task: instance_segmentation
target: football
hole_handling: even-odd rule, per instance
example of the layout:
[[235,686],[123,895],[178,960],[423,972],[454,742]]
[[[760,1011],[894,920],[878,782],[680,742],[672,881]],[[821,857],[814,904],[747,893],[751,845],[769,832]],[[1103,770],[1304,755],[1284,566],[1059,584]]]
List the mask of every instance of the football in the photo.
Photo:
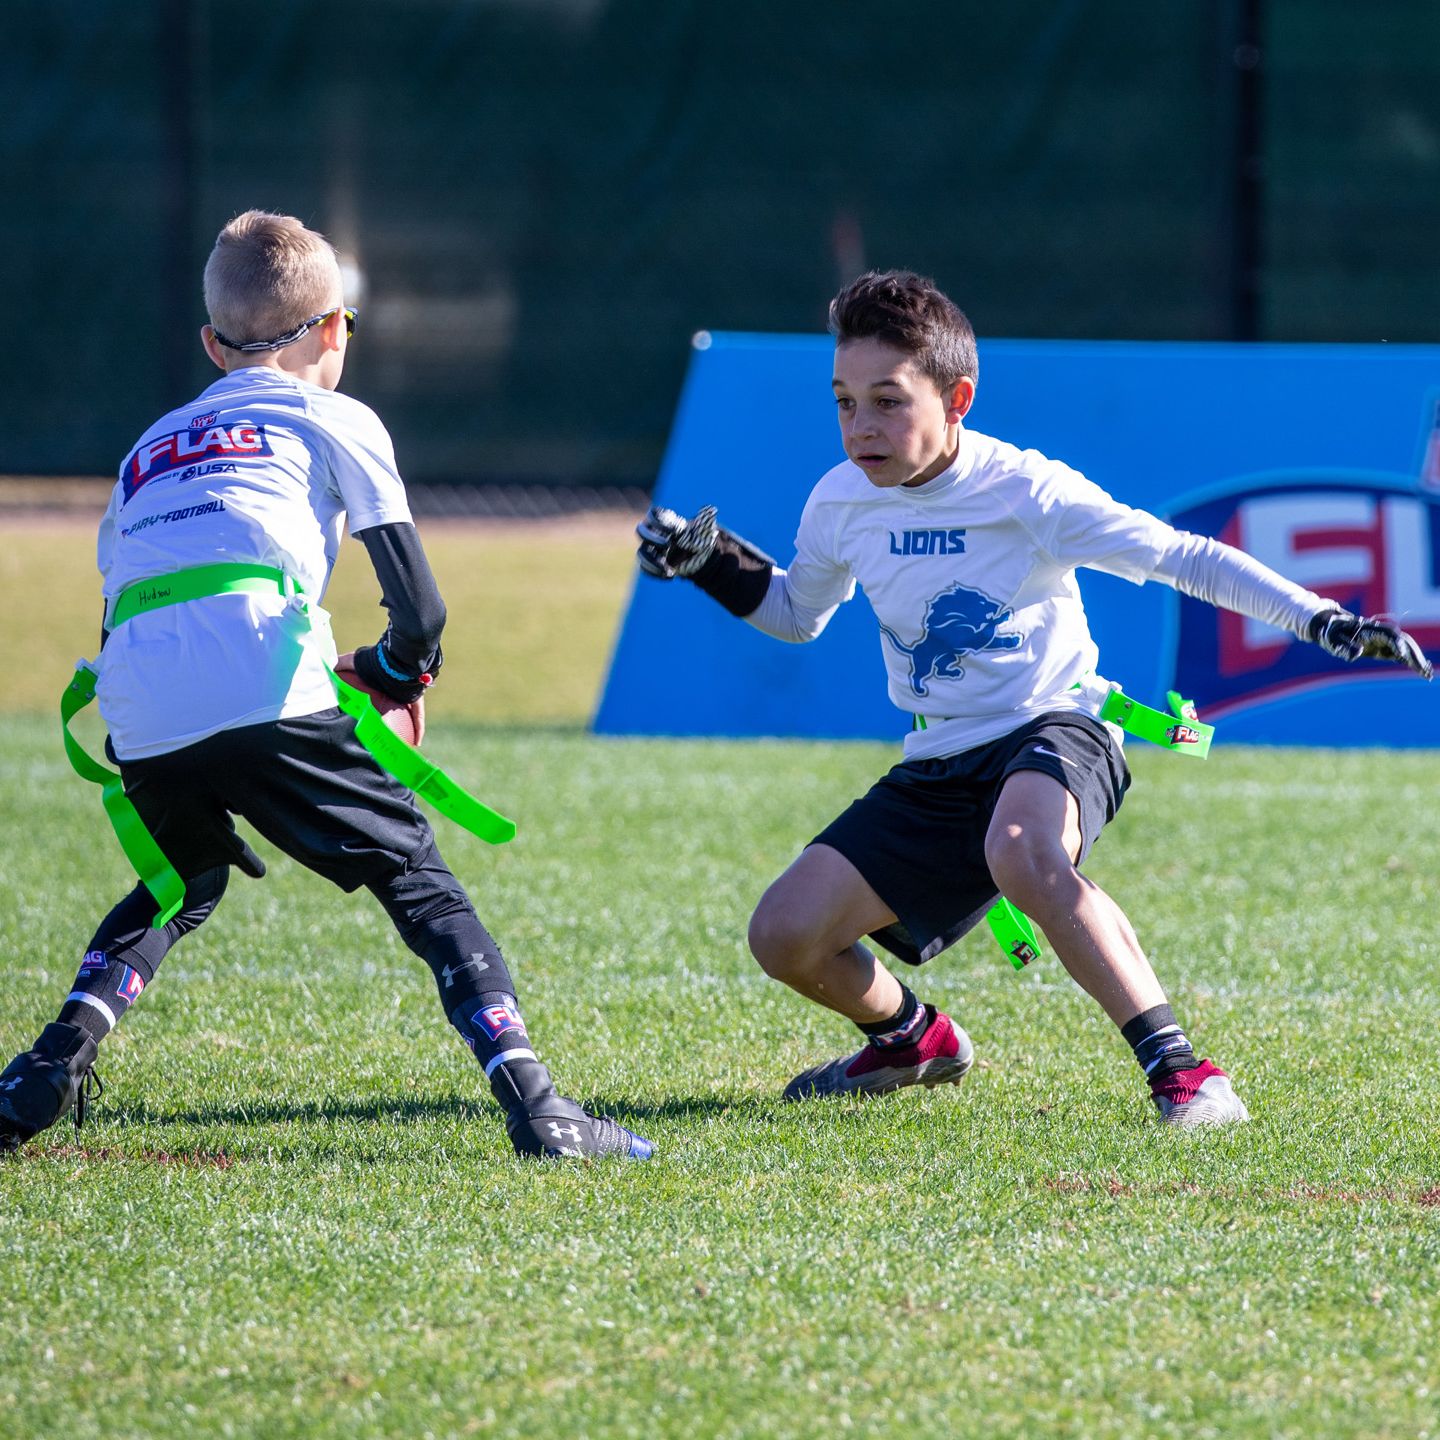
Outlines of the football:
[[368,686],[352,668],[342,667],[336,669],[335,674],[346,683],[369,694],[388,727],[402,739],[413,745],[417,743],[417,734],[411,713],[407,705]]

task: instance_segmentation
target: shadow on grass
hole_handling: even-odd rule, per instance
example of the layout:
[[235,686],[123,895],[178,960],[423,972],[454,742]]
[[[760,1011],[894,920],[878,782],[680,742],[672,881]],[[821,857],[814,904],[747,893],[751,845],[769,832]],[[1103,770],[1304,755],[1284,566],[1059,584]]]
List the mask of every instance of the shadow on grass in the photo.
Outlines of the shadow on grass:
[[[202,1106],[182,1111],[163,1110],[141,1102],[95,1111],[96,1118],[124,1128],[145,1125],[202,1125],[233,1126],[347,1121],[352,1120],[411,1125],[431,1120],[477,1117],[499,1121],[499,1107],[479,1097],[457,1096],[452,1098],[294,1101],[265,1101],[249,1104]],[[694,1121],[740,1112],[751,1118],[765,1114],[767,1103],[751,1097],[738,1098],[677,1096],[656,1103],[614,1097],[584,1098],[582,1102],[592,1113],[609,1115],[623,1122],[641,1124],[648,1121]]]

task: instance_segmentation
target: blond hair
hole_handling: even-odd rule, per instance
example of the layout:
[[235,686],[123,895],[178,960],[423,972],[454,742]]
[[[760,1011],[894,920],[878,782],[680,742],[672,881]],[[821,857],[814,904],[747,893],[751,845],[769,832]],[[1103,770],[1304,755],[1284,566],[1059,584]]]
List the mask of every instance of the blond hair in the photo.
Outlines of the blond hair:
[[294,217],[251,209],[235,217],[220,232],[204,270],[204,297],[213,330],[238,343],[264,340],[286,334],[339,299],[341,282],[335,251],[327,240]]

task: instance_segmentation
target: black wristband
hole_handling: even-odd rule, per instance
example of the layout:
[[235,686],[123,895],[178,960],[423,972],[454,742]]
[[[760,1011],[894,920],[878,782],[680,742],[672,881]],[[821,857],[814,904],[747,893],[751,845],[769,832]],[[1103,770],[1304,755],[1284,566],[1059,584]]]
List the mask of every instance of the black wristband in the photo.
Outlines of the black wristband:
[[356,673],[366,686],[402,703],[408,704],[422,697],[428,686],[418,678],[412,681],[399,680],[387,673],[381,664],[375,652],[378,647],[359,647],[354,653],[354,666]]
[[753,613],[762,603],[770,585],[774,562],[748,542],[721,528],[718,533],[713,552],[699,571],[689,578],[733,615],[743,618]]

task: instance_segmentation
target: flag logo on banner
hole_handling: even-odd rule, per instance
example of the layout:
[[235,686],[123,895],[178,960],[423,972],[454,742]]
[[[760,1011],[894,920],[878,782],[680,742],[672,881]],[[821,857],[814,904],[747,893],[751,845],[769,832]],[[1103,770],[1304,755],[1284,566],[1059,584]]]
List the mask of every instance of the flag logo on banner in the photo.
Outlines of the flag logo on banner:
[[[1285,576],[1358,614],[1394,617],[1435,661],[1440,664],[1440,489],[1427,493],[1384,476],[1314,473],[1241,479],[1232,491],[1176,511],[1170,517],[1175,527],[1213,536],[1248,553]],[[1195,698],[1209,719],[1304,689],[1404,672],[1375,660],[1346,664],[1272,626],[1180,596],[1175,688]]]

